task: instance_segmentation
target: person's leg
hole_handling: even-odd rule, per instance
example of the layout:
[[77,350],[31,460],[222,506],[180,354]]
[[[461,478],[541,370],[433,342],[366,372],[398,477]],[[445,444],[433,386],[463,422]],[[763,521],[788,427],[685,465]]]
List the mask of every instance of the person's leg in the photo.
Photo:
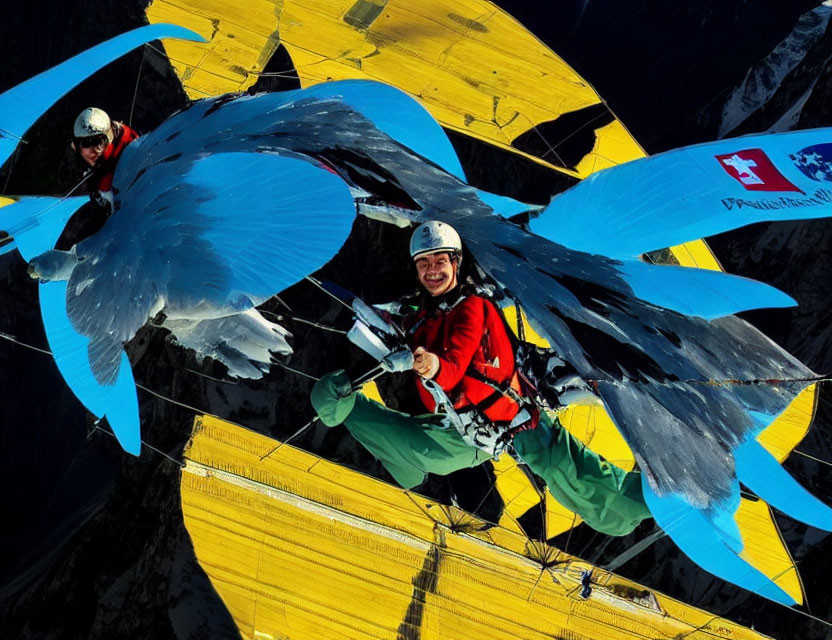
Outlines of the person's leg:
[[351,390],[351,382],[342,370],[323,377],[313,388],[311,399],[321,421],[329,427],[343,423],[354,437],[375,457],[379,460],[402,487],[410,488],[421,483],[427,473],[446,475],[459,469],[473,467],[488,459],[487,454],[466,444],[454,429],[441,429],[438,415],[413,416],[390,409]]
[[536,429],[521,432],[514,437],[514,448],[521,461],[527,464],[533,472],[544,479],[553,497],[566,508],[578,514],[593,529],[611,535],[627,535],[642,521],[651,516],[642,496],[640,473],[636,471],[628,472],[609,463],[580,442],[558,423],[542,416],[541,421]]

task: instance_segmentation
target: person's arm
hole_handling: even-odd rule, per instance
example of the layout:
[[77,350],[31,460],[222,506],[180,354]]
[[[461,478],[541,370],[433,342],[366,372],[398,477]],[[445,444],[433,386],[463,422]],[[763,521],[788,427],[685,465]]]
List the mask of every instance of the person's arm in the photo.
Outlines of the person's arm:
[[439,361],[439,370],[434,379],[445,391],[449,391],[458,385],[470,366],[473,357],[480,345],[483,337],[484,327],[484,307],[482,299],[475,297],[470,297],[462,302],[453,317],[449,332],[449,340],[443,351],[437,354]]

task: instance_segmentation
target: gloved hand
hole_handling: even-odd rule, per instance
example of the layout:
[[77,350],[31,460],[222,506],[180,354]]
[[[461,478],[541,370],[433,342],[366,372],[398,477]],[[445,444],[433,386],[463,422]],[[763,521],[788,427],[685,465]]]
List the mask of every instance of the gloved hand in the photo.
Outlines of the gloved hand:
[[314,386],[311,393],[310,400],[320,419],[326,426],[333,427],[343,423],[354,409],[356,398],[350,380],[344,370],[338,370],[322,377]]

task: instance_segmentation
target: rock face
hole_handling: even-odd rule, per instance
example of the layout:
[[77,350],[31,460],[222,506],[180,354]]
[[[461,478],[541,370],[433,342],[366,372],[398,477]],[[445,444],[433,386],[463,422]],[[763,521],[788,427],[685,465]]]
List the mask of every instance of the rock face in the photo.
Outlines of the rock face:
[[[6,489],[0,584],[0,636],[21,638],[234,637],[237,630],[195,559],[181,516],[176,462],[148,450],[138,460],[122,454],[111,437],[93,428],[47,356],[5,341],[0,345],[0,383],[5,401],[1,425],[0,476]],[[554,16],[526,2],[501,3],[588,79],[650,152],[715,138],[719,133],[743,133],[793,121],[798,127],[829,126],[832,45],[823,22],[830,10],[808,1],[657,3],[600,0],[565,3]],[[163,332],[148,327],[129,346],[140,395],[144,439],[176,459],[188,437],[194,412],[154,394],[231,419],[279,438],[291,435],[313,415],[307,399],[312,380],[276,366],[262,382],[226,382],[220,367],[170,345]],[[753,276],[787,291],[800,302],[798,309],[749,313],[747,318],[819,373],[832,370],[829,321],[832,222],[764,224],[710,240],[727,271]],[[150,48],[126,56],[78,87],[36,124],[16,158],[0,171],[3,193],[64,193],[78,180],[81,171],[65,145],[73,118],[92,102],[147,132],[186,101],[166,59]],[[78,0],[61,3],[30,2],[4,12],[1,91],[104,39],[143,23],[143,1],[98,3]],[[822,636],[825,627],[707,576],[664,539],[618,569],[625,576],[780,638]],[[406,255],[408,232],[361,219],[355,223],[349,242],[322,272],[373,303],[404,294],[413,278],[406,262],[379,258]],[[313,287],[301,283],[265,307],[287,319],[299,348],[291,366],[316,377],[340,365],[357,376],[373,365],[339,336],[292,320],[299,317],[345,327],[349,314]],[[542,201],[563,187],[557,176],[505,153],[456,136],[452,138],[474,184],[531,201]],[[4,299],[0,314],[0,330],[26,343],[45,348],[34,287],[19,256],[0,257]],[[813,615],[832,619],[832,595],[827,591],[831,544],[817,532],[780,517],[782,532],[801,569]],[[383,468],[340,431],[318,427],[305,431],[296,444],[336,461],[386,478]],[[609,539],[582,527],[557,543],[580,556],[603,565],[651,530],[648,525],[626,539]],[[431,482],[421,489],[441,499],[453,492],[462,505],[477,505],[488,480],[482,469]],[[829,461],[832,402],[823,388],[815,426],[800,450]],[[829,467],[795,454],[786,465],[816,496],[832,496]],[[787,66],[774,63],[776,48],[799,31],[813,44],[790,46]],[[493,500],[481,507],[488,513],[500,509]]]
[[[776,109],[793,103],[777,121],[767,126],[772,131],[787,130],[795,126],[820,77],[819,72],[832,57],[832,52],[823,42],[832,14],[832,5],[825,3],[801,16],[792,32],[758,63],[750,68],[741,82],[732,90],[723,106],[718,134],[721,139],[732,133],[758,111]],[[772,99],[782,90],[789,94],[788,98],[776,101]],[[789,84],[784,87],[784,80],[791,75]]]

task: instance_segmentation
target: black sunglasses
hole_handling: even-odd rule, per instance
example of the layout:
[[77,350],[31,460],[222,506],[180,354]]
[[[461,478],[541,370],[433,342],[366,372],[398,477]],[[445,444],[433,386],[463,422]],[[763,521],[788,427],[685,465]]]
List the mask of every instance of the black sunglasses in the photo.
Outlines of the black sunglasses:
[[103,134],[98,135],[76,139],[76,142],[79,147],[85,149],[101,146],[107,144],[108,140],[107,136]]

